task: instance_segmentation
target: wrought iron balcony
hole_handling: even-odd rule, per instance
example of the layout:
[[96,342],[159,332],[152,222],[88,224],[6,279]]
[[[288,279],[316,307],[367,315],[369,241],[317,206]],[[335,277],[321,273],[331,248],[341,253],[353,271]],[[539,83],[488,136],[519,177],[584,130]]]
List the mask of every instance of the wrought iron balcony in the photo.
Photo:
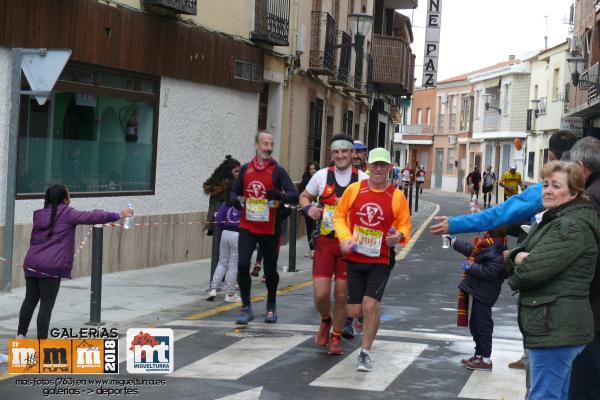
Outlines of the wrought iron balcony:
[[373,80],[373,59],[371,55],[366,56],[367,70],[366,79],[363,79],[363,82],[360,88],[360,92],[355,95],[358,97],[366,97],[368,98],[373,96],[374,89]]
[[251,40],[274,46],[288,46],[290,5],[290,0],[255,0],[255,23],[254,30],[250,35]]
[[335,20],[328,12],[313,11],[311,25],[311,45],[309,67],[310,70],[318,75],[332,75],[334,71],[334,53],[335,31]]
[[328,79],[329,85],[347,87],[351,84],[349,80],[351,53],[352,49],[351,45],[352,43],[352,39],[350,35],[343,31],[337,31],[337,42],[340,46],[338,54],[335,54],[334,60],[337,65],[337,67],[333,75]]
[[146,5],[156,6],[170,11],[174,11],[181,14],[192,15],[197,15],[197,0],[143,0],[143,3]]
[[413,87],[414,57],[409,46],[402,38],[386,35],[374,34],[372,46],[373,64],[373,79],[375,87],[379,92],[395,95],[410,95]]

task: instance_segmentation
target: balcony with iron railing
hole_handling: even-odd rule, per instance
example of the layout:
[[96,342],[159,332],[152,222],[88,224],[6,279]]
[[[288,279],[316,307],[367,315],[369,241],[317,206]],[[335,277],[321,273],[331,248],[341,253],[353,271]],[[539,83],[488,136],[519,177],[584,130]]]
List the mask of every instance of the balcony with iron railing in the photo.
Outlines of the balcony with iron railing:
[[255,22],[254,29],[250,34],[251,40],[273,46],[288,46],[290,5],[290,0],[255,0]]
[[312,11],[311,18],[311,48],[310,52],[309,69],[314,73],[318,75],[333,75],[334,71],[334,53],[335,31],[335,20],[328,12]]
[[350,64],[352,49],[352,39],[350,35],[343,31],[337,31],[337,43],[339,47],[334,56],[335,69],[333,75],[329,77],[328,81],[331,86],[340,86],[346,88],[350,86]]
[[378,34],[374,34],[372,45],[373,65],[373,78],[375,87],[379,92],[395,95],[409,95],[412,91],[414,68],[414,56],[409,46],[403,38]]
[[410,124],[412,125],[397,125],[394,134],[394,143],[400,143],[406,140],[433,140],[434,132],[434,126],[432,125]]
[[155,6],[165,10],[172,11],[182,14],[191,15],[197,15],[197,0],[143,0],[143,4],[150,6]]
[[373,80],[373,60],[371,55],[366,55],[365,59],[367,71],[366,72],[366,76],[363,77],[362,82],[360,86],[360,91],[356,92],[356,96],[359,97],[369,98],[373,96],[374,89]]
[[495,110],[491,110],[493,111],[485,112],[484,115],[483,126],[483,130],[492,131],[498,131],[499,127],[500,117],[500,113]]
[[598,92],[598,88],[600,84],[600,64],[596,63],[587,70],[581,74],[579,81],[579,90],[587,90],[587,100],[588,104],[595,102],[598,98],[599,94]]

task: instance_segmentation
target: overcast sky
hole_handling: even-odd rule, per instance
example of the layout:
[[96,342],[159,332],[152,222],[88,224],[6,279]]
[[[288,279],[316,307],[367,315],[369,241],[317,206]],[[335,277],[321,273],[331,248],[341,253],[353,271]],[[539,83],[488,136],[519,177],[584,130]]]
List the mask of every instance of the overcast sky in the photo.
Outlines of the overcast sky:
[[[440,55],[438,67],[438,81],[491,65],[508,59],[509,55],[514,54],[518,58],[528,52],[544,49],[544,37],[546,33],[546,14],[547,24],[548,48],[564,41],[568,35],[568,25],[563,23],[563,19],[568,16],[570,6],[575,0],[442,0]],[[419,0],[419,7],[414,10],[400,10],[400,12],[412,18],[414,39],[412,50],[416,57],[415,76],[420,87],[422,77],[425,25],[428,0]]]

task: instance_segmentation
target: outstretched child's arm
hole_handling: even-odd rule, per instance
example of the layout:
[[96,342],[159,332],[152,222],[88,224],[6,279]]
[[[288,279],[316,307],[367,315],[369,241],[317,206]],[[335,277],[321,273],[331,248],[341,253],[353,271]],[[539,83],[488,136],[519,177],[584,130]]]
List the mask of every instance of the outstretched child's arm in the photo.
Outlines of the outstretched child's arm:
[[102,224],[116,221],[121,219],[121,214],[116,212],[108,212],[99,210],[89,211],[83,211],[77,210],[73,208],[69,208],[67,211],[68,212],[67,217],[68,222],[72,225],[87,224],[85,225]]
[[458,252],[464,255],[465,257],[469,257],[471,254],[473,249],[473,245],[472,244],[458,239],[454,239],[453,244],[453,249]]

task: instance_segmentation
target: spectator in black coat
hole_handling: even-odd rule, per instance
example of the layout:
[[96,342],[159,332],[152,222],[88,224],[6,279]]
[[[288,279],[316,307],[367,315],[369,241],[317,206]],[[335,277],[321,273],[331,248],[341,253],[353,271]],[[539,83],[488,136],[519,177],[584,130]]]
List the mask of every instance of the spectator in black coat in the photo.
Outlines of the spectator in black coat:
[[[590,289],[590,300],[594,321],[594,337],[593,342],[587,345],[579,356],[573,362],[569,392],[569,400],[600,399],[600,352],[600,259],[596,264],[596,271]],[[586,180],[584,193],[600,215],[600,140],[593,137],[586,137],[576,142],[570,153],[570,161],[577,163],[583,168],[583,173]]]
[[463,262],[462,268],[465,272],[464,277],[458,287],[472,298],[469,326],[471,334],[475,343],[475,353],[471,358],[460,360],[466,368],[477,370],[492,370],[491,356],[493,327],[492,308],[499,296],[502,284],[506,276],[502,267],[504,262],[503,253],[505,249],[506,233],[504,228],[498,228],[485,233],[483,238],[476,238],[473,244],[450,237],[450,241],[454,250],[466,256],[467,260]]

